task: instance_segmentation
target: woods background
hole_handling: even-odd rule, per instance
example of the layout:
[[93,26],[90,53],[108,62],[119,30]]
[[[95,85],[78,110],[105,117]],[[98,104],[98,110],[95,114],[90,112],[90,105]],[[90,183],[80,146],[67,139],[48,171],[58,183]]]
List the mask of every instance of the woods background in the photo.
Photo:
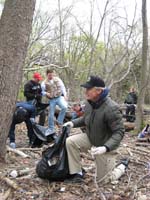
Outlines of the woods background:
[[[148,44],[149,38],[148,33],[147,10],[146,0],[138,1],[123,1],[111,0],[99,1],[95,0],[73,1],[68,2],[59,0],[55,1],[42,1],[28,0],[25,2],[17,0],[0,0],[2,16],[0,22],[0,76],[1,86],[0,93],[0,99],[1,103],[0,118],[4,120],[0,128],[5,131],[0,133],[0,138],[3,144],[6,138],[12,115],[16,100],[23,100],[23,86],[25,82],[31,78],[34,71],[40,71],[44,78],[46,67],[53,67],[64,82],[69,93],[69,100],[74,101],[83,100],[83,93],[79,85],[88,79],[89,75],[94,74],[101,76],[105,81],[107,86],[111,89],[110,96],[119,103],[123,103],[126,95],[131,86],[135,87],[139,96],[137,112],[137,125],[141,128],[143,104],[150,104],[149,75],[149,53]],[[25,8],[29,8],[27,12]]]

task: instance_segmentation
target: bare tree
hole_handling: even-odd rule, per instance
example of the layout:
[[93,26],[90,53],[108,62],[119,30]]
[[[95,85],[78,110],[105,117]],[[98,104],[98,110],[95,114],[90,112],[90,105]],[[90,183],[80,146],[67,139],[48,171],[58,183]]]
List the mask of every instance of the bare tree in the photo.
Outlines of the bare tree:
[[143,107],[145,94],[147,83],[147,71],[148,53],[148,33],[147,16],[147,9],[146,0],[142,0],[142,19],[143,35],[142,52],[142,62],[141,75],[140,80],[141,78],[140,84],[141,82],[140,87],[138,100],[137,109],[137,117],[136,124],[137,130],[140,130],[142,128],[143,120]]
[[0,91],[0,117],[1,121],[0,126],[0,161],[4,161],[5,159],[6,150],[5,146],[13,113],[18,92],[22,78],[22,67],[23,67],[28,45],[30,32],[32,27],[32,21],[35,5],[35,0],[28,0],[24,1],[16,0],[6,0],[0,22],[0,86],[1,84]]

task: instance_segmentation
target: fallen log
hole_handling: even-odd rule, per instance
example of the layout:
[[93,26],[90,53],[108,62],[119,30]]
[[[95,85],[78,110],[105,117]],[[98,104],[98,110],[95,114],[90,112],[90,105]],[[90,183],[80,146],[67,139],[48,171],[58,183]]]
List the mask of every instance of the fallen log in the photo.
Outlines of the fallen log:
[[128,131],[136,129],[135,128],[135,123],[128,122],[124,122],[125,131]]
[[[119,104],[119,108],[121,112],[122,111],[124,113],[126,109],[127,105],[126,107],[126,104]],[[150,109],[146,108],[144,108],[143,113],[145,115],[150,115]],[[135,110],[137,110],[137,107],[135,107]]]
[[28,168],[20,170],[13,170],[8,174],[14,178],[27,175],[34,170],[35,170],[35,166],[34,168]]
[[10,178],[4,177],[0,177],[1,180],[6,182],[10,187],[16,190],[17,190],[21,188],[16,184],[18,183],[16,183],[12,180],[8,179]]
[[13,152],[19,155],[24,158],[26,158],[30,157],[30,156],[17,149],[13,149],[8,146],[7,147],[7,151]]
[[42,151],[42,148],[30,148],[32,147],[28,148],[22,147],[21,148],[17,148],[17,150],[24,151]]
[[0,200],[7,200],[11,193],[11,190],[13,189],[9,188],[4,194],[0,194]]
[[140,142],[142,143],[138,142],[137,141],[136,146],[141,146],[150,147],[150,143]]

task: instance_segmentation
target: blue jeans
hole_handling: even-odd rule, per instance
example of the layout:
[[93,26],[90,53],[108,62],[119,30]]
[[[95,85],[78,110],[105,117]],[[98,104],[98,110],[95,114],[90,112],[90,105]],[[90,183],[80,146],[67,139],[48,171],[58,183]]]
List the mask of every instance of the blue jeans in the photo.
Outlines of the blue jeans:
[[59,96],[61,97],[57,97],[49,100],[50,111],[49,112],[49,127],[51,131],[54,131],[54,120],[55,108],[57,104],[60,108],[61,109],[58,116],[57,121],[58,123],[62,125],[64,120],[67,108],[67,106],[68,106],[66,101],[63,96]]
[[77,118],[78,117],[76,112],[72,112],[71,115],[72,119],[71,117],[72,120]]
[[17,104],[16,102],[16,107],[22,107],[27,110],[30,116],[30,118],[35,118],[36,110],[35,111],[35,106],[27,102],[18,102]]

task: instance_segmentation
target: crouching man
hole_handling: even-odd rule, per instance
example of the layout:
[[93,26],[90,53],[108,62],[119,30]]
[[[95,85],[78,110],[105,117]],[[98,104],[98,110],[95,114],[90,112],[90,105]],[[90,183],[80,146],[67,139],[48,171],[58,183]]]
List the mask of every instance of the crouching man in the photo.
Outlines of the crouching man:
[[26,123],[28,137],[29,139],[29,145],[32,145],[32,143],[34,140],[34,134],[32,126],[32,122],[34,121],[35,115],[35,106],[33,105],[31,105],[26,102],[18,102],[20,103],[16,103],[16,109],[13,115],[12,123],[11,124],[8,137],[9,137],[10,143],[10,147],[12,148],[16,148],[15,137],[15,130],[16,124],[18,124],[24,122]]
[[80,161],[80,151],[86,151],[90,150],[91,154],[96,158],[98,154],[100,164],[102,165],[101,172],[101,179],[109,172],[110,168],[114,168],[114,163],[111,162],[113,155],[114,150],[118,147],[124,135],[124,128],[122,120],[122,116],[120,112],[116,103],[108,97],[109,90],[105,87],[105,83],[100,77],[96,76],[91,76],[89,80],[86,83],[81,85],[81,87],[85,88],[85,94],[87,102],[85,107],[85,111],[83,116],[79,118],[65,123],[64,126],[69,126],[75,128],[85,126],[86,128],[85,133],[82,133],[68,137],[66,141],[66,145],[68,157],[69,167],[71,178],[66,181],[75,183],[83,181],[84,173],[83,175],[82,167]]

